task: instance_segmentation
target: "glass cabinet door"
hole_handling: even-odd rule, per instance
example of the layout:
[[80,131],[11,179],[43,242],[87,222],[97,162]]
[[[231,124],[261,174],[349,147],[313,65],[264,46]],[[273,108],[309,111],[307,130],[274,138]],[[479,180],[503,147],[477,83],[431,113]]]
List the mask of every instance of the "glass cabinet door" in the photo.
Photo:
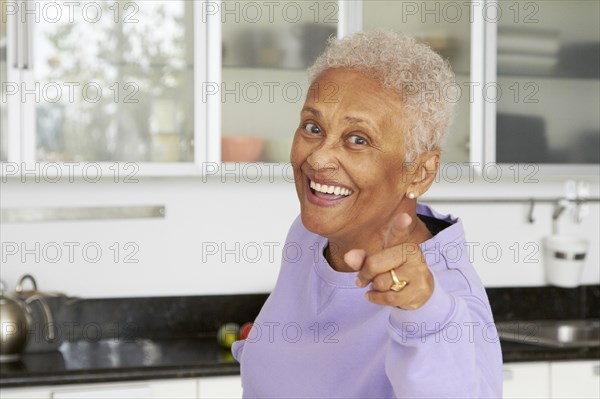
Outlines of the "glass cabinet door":
[[498,21],[497,44],[497,82],[503,91],[497,103],[495,151],[496,161],[500,163],[582,164],[599,164],[600,157],[600,1],[570,1],[565,0],[516,2],[512,0],[503,0],[499,2],[503,17]]
[[[0,105],[0,162],[8,161],[8,112],[7,95],[6,91],[8,87],[8,43],[7,18],[2,13],[3,19],[4,19],[0,25],[0,94],[1,98]],[[5,0],[0,0],[0,10],[6,10],[6,4]]]
[[252,162],[256,161],[289,162],[292,138],[299,122],[299,115],[306,96],[308,85],[306,70],[323,50],[329,37],[337,35],[338,5],[334,0],[261,2],[219,1],[222,25],[222,83],[212,91],[219,94],[222,108],[221,154],[223,162]]
[[471,91],[470,78],[471,25],[470,20],[474,8],[469,6],[467,2],[459,2],[447,0],[437,1],[408,1],[368,0],[363,2],[363,30],[387,29],[411,36],[429,45],[452,65],[461,94],[456,103],[456,116],[449,133],[442,155],[442,162],[446,163],[455,162],[461,164],[470,160],[470,95]]
[[32,33],[30,60],[26,67],[30,72],[23,84],[28,89],[22,93],[29,112],[34,113],[35,161],[126,161],[149,162],[193,162],[194,103],[193,46],[193,2],[182,0],[109,1],[105,0],[83,1],[76,2],[38,2],[34,13],[26,14]]

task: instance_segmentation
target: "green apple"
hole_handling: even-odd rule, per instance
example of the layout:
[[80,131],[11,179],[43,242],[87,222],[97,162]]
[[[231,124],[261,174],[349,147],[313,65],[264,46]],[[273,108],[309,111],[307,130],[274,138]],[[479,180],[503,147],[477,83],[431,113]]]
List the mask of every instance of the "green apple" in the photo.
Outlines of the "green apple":
[[239,339],[240,328],[237,323],[226,323],[219,328],[217,335],[217,340],[220,346],[224,348],[231,348],[232,344]]

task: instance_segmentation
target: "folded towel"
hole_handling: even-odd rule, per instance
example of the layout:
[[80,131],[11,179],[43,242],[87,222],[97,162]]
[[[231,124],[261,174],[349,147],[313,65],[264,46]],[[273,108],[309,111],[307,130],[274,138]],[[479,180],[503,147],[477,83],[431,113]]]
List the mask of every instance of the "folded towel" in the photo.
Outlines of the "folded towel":
[[546,75],[554,72],[558,63],[558,57],[554,56],[534,55],[506,53],[499,53],[497,57],[497,63],[498,73],[529,74],[535,74]]
[[563,46],[559,53],[559,60],[558,69],[560,73],[564,75],[582,78],[600,78],[600,42],[590,42],[588,43],[576,43]]
[[533,116],[498,113],[496,127],[496,160],[500,163],[525,163],[548,162],[549,157],[546,134],[546,123],[544,118]]
[[497,49],[498,53],[518,53],[542,55],[556,55],[560,48],[560,43],[558,31],[550,30],[545,30],[499,29],[497,40]]

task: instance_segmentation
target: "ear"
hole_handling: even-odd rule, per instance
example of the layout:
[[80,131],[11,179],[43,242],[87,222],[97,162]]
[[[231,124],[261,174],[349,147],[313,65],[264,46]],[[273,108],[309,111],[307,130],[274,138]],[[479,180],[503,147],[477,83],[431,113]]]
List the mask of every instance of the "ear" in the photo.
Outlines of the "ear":
[[430,187],[434,181],[439,167],[440,155],[440,151],[436,149],[423,154],[419,156],[418,167],[414,174],[413,179],[407,191],[413,191],[418,197],[424,194]]

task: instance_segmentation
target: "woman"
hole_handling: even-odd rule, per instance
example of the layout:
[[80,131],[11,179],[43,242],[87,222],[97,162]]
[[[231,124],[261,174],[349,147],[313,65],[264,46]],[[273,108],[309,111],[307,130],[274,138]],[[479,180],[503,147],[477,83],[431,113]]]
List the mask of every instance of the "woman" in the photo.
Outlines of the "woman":
[[460,219],[442,215],[416,202],[434,181],[440,157],[440,147],[452,116],[452,104],[442,95],[453,83],[453,75],[446,63],[428,47],[392,33],[370,32],[332,41],[311,69],[312,83],[302,110],[291,153],[301,212],[289,231],[280,274],[275,287],[256,320],[247,340],[234,343],[233,354],[240,363],[245,397],[347,398],[436,397],[501,397],[501,353],[486,292],[469,261]]

